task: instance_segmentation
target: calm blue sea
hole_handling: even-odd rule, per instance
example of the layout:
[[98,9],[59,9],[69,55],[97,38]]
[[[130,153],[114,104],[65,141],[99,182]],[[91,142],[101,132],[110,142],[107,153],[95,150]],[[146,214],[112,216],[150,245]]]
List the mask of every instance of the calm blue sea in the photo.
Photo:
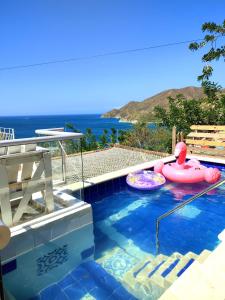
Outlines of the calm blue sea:
[[0,127],[9,127],[15,129],[16,138],[31,137],[35,135],[35,129],[42,129],[58,127],[64,127],[66,123],[70,122],[74,124],[76,128],[82,132],[84,132],[86,128],[92,128],[93,132],[98,136],[102,134],[103,129],[109,129],[113,127],[117,129],[128,129],[132,127],[132,124],[128,123],[121,123],[116,119],[111,118],[107,119],[101,118],[99,114],[92,115],[89,114],[85,115],[62,115],[40,116],[20,116],[4,117],[0,117]]

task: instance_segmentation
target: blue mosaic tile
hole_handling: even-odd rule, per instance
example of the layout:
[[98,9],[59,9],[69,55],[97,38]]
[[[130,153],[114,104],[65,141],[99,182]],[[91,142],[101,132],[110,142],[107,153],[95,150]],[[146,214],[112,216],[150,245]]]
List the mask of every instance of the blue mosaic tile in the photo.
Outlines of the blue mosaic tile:
[[68,246],[67,244],[60,247],[59,247],[48,253],[40,257],[36,260],[37,266],[37,276],[41,276],[46,273],[59,266],[66,262],[68,259]]
[[41,292],[40,295],[41,300],[69,300],[66,297],[66,296],[57,284],[54,284],[52,285]]
[[116,289],[113,293],[111,297],[113,297],[113,299],[122,300],[136,300],[136,298],[127,291],[124,287],[120,286],[120,287]]
[[128,254],[124,251],[122,249],[118,251],[117,251],[110,256],[105,259],[101,264],[104,269],[109,273],[115,277],[123,279],[122,278],[134,265],[137,261],[137,259]]
[[70,273],[71,275],[74,279],[75,280],[79,282],[87,275],[87,271],[82,265],[80,266],[75,269]]
[[96,287],[96,283],[94,279],[91,275],[91,274],[87,272],[85,277],[84,275],[82,278],[83,279],[79,281],[79,283],[82,287],[84,289],[88,292],[90,293],[90,291],[94,289]]
[[118,283],[116,279],[104,270],[100,265],[93,261],[91,262],[87,262],[89,263],[85,264],[85,268],[89,271],[94,278],[96,282],[98,285],[99,286],[107,290],[112,291],[118,288],[119,283]]
[[74,283],[74,278],[70,275],[72,274],[69,274],[65,276],[62,280],[58,282],[58,284],[60,287],[60,288],[64,289],[70,285]]
[[108,298],[111,294],[112,293],[104,289],[97,287],[96,286],[93,290],[89,291],[89,294],[98,300],[103,300],[108,299]]
[[82,259],[85,259],[89,257],[94,254],[95,247],[93,246],[81,252],[81,255]]
[[2,266],[2,274],[4,275],[12,271],[16,270],[17,266],[17,262],[16,259],[13,260],[3,265]]
[[[66,293],[66,298],[64,299],[69,300],[77,300],[82,298],[87,292],[79,287],[77,284],[74,284],[70,286],[65,289],[64,290],[65,295]],[[47,299],[50,300],[50,299],[51,298]]]
[[37,296],[35,296],[31,298],[28,299],[30,300],[41,300],[41,298],[38,294]]

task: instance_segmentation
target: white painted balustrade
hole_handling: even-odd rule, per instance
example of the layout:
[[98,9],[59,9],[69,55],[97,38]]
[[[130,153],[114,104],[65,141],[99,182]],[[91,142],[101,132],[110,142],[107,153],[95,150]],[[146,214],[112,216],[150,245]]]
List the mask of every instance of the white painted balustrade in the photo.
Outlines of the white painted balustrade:
[[0,200],[1,218],[7,226],[12,226],[19,223],[24,215],[24,214],[33,209],[28,205],[33,201],[33,195],[38,192],[42,194],[44,205],[42,209],[47,213],[53,212],[54,208],[51,155],[48,150],[37,146],[37,143],[43,142],[60,141],[75,139],[80,139],[83,135],[80,133],[76,133],[64,132],[62,127],[57,129],[52,129],[36,130],[36,133],[43,136],[30,138],[6,140],[0,141]]

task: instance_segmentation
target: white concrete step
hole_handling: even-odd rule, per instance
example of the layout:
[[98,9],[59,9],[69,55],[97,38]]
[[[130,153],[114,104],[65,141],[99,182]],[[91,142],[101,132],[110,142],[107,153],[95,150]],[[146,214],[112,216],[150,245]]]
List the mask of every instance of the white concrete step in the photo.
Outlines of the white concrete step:
[[225,274],[225,261],[224,257],[225,251],[225,242],[222,242],[215,250],[210,253],[210,251],[205,250],[199,255],[200,261],[196,260],[169,288],[160,298],[160,300],[171,300],[169,299],[184,300],[194,299],[203,300],[225,300],[225,280],[224,282]]
[[169,257],[168,257],[166,261],[161,265],[149,279],[157,285],[163,288],[168,288],[168,286],[172,283],[170,283],[165,279],[168,275],[179,262],[182,257],[183,257],[182,254],[178,253],[174,253]]
[[155,268],[159,268],[168,258],[169,257],[161,254],[155,258],[155,259],[151,261],[151,263],[146,266],[138,275],[136,278],[137,278],[137,280],[142,282],[148,279],[150,273],[154,271]]
[[202,251],[199,255],[196,260],[200,263],[203,263],[208,257],[212,252],[206,249]]
[[177,279],[177,276],[178,272],[184,268],[190,259],[189,257],[183,256],[180,260],[179,262],[168,275],[167,277],[166,275],[166,281],[171,284]]

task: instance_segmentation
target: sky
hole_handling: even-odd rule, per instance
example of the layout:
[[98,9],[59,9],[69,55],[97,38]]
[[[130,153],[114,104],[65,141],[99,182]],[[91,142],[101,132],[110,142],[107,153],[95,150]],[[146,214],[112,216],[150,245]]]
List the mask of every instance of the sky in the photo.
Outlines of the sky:
[[[37,63],[47,61],[90,56],[111,52],[152,46],[202,38],[201,25],[206,21],[212,21],[220,23],[225,19],[225,0],[169,0],[35,0],[0,0],[0,68]],[[186,44],[173,46],[158,48],[144,51],[57,64],[46,65],[30,68],[0,71],[0,115],[82,114],[89,113],[102,113],[114,108],[118,108],[132,100],[140,101],[166,89],[200,85],[196,78],[201,72],[202,67],[201,56],[203,52],[191,52]],[[225,83],[224,61],[216,62],[213,79],[224,87]]]

